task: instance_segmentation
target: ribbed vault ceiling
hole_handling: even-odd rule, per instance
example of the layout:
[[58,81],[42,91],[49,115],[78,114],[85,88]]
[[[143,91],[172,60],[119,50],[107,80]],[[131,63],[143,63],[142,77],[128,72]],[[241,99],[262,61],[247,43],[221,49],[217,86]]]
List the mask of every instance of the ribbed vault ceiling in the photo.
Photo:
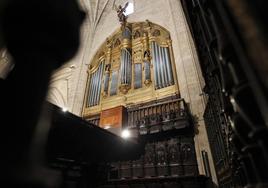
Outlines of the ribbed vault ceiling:
[[[80,0],[80,3],[82,7],[87,13],[88,18],[90,23],[90,26],[92,30],[95,30],[99,23],[101,23],[101,20],[111,11],[115,11],[114,7],[115,5],[117,6],[121,4],[122,5],[126,2],[128,1],[126,0]],[[115,14],[116,16],[116,13]]]

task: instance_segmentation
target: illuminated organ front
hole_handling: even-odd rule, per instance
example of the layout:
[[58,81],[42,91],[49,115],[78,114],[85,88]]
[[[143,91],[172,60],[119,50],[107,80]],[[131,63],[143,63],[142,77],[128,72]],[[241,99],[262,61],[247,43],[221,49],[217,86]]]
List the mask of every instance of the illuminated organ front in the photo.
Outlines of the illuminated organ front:
[[170,36],[167,30],[160,26],[147,21],[148,22],[130,23],[126,23],[126,26],[121,28],[105,41],[107,42],[102,45],[92,61],[88,71],[88,80],[87,91],[84,104],[83,117],[88,121],[123,137],[136,137],[137,135],[145,141],[144,154],[140,159],[133,161],[123,161],[114,163],[115,167],[109,172],[112,179],[164,176],[189,176],[198,174],[195,154],[193,136],[193,127],[191,123],[189,111],[185,102],[180,98],[179,89],[177,84],[176,73],[171,42]]
[[111,36],[107,38],[106,42],[102,45],[91,62],[88,72],[88,82],[86,95],[84,104],[83,116],[87,118],[100,114],[101,111],[120,106],[126,107],[131,104],[137,104],[154,100],[169,96],[175,95],[179,93],[176,77],[174,60],[170,36],[168,31],[162,27],[147,21],[145,22],[131,23],[127,23],[125,27],[122,27]]

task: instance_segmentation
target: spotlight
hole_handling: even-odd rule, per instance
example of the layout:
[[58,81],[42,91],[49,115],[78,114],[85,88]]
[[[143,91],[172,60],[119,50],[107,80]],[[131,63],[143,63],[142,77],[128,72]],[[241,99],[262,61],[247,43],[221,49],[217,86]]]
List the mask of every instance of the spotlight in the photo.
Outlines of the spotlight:
[[109,126],[105,126],[104,129],[108,129],[112,127]]
[[62,110],[63,112],[67,112],[69,110],[65,107],[63,107]]
[[130,131],[126,129],[121,132],[121,137],[124,138],[129,138],[130,136]]

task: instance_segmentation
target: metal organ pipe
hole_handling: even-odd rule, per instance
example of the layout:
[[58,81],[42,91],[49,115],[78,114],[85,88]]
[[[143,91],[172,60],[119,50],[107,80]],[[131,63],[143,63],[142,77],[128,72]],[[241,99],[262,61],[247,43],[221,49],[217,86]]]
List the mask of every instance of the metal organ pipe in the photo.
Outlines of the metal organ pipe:
[[94,74],[94,92],[93,90],[94,93],[92,105],[93,107],[95,105],[95,101],[97,89],[97,78],[98,68]]
[[97,70],[94,74],[95,85],[94,88],[95,86],[94,91],[94,95],[92,105],[94,106],[99,104],[100,93],[101,89],[101,85],[102,81],[101,82],[102,77],[103,67],[103,61],[102,61],[99,66]]
[[90,85],[91,83],[90,94],[90,100],[89,105],[92,106],[93,95],[94,85],[94,74],[91,74],[91,81]]
[[131,82],[131,76],[130,78],[131,74],[131,58],[130,51],[128,51],[128,70],[127,72],[128,84],[132,83]]
[[164,87],[162,85],[162,78],[160,70],[161,69],[160,64],[159,52],[158,54],[159,50],[159,47],[155,41],[155,55],[157,68],[156,73],[157,71],[158,83],[158,87],[160,88]]
[[168,48],[164,47],[160,47],[154,40],[151,44],[152,54],[152,62],[154,66],[155,81],[155,85],[156,89],[157,89],[169,86],[173,84],[174,84],[172,68],[170,59],[169,54]]
[[166,78],[166,86],[170,86],[172,84],[169,84],[169,73],[167,67],[168,62],[166,58],[166,52],[165,51],[166,47],[162,48],[163,52],[162,50],[164,62],[164,66]]
[[131,55],[130,51],[127,51],[127,58],[128,56],[127,61],[127,76],[126,74],[127,78],[127,84],[130,84],[131,82],[131,67],[132,69],[131,64]]
[[90,106],[91,102],[89,101],[91,101],[92,91],[92,75],[90,75],[90,80],[88,94],[88,99],[87,106]]
[[121,66],[120,64],[121,72],[121,78],[120,79],[122,84],[124,81],[124,61],[125,57],[124,54],[124,50],[122,50],[121,53]]
[[100,68],[99,72],[100,72],[98,79],[99,84],[98,87],[97,101],[96,104],[98,105],[99,104],[99,100],[101,91],[102,77],[103,63],[104,62],[101,62],[100,67],[98,68]]
[[129,51],[128,50],[126,51],[127,55],[127,60],[126,65],[127,63],[126,70],[127,68],[126,75],[126,83],[129,84],[130,82],[130,78],[129,77],[130,73],[129,75],[130,71],[129,73],[130,69],[130,59],[131,61]]
[[151,43],[152,55],[152,60],[154,68],[152,69],[154,69],[155,83],[155,87],[158,88],[158,84],[157,69],[156,61],[155,54],[156,56],[155,51],[155,47],[154,42]]
[[164,48],[164,56],[166,64],[167,72],[168,81],[168,85],[171,85],[172,81],[171,83],[171,79],[170,76],[171,76],[170,73],[170,68],[168,56],[167,52],[167,48]]
[[102,82],[102,78],[104,66],[104,60],[101,64],[101,68],[100,81],[99,92],[98,101],[98,105],[100,103],[101,89]]
[[96,84],[97,82],[96,87],[96,92],[94,102],[94,106],[97,104],[98,90],[100,82],[99,83],[98,77],[99,79],[100,70],[100,66],[99,66],[97,71],[96,80]]
[[124,71],[123,80],[123,84],[127,84],[127,66],[128,56],[126,50],[126,49],[123,50],[124,56]]
[[96,82],[96,86],[94,87],[96,87],[94,96],[94,100],[93,104],[95,107],[97,100],[98,90],[99,84],[99,80],[98,80],[100,72],[100,66],[99,66],[96,72],[96,77],[95,78]]
[[101,91],[102,80],[103,68],[103,61],[102,61],[99,67],[100,70],[99,71],[100,73],[98,79],[99,85],[98,83],[98,88],[97,99],[96,103],[98,106],[99,103]]
[[129,49],[122,49],[121,54],[121,77],[120,81],[121,79],[121,84],[130,84],[131,80],[131,55],[129,51],[127,50]]
[[93,84],[92,89],[92,93],[91,102],[91,106],[95,105],[94,104],[94,99],[96,87],[96,72],[94,72],[93,75],[93,79],[92,86]]
[[98,84],[97,85],[97,92],[95,104],[96,106],[98,104],[98,100],[100,93],[101,80],[102,66],[102,62],[99,66],[98,75],[97,80]]
[[90,84],[88,92],[88,104],[86,105],[90,106],[91,104],[92,88],[92,82],[93,78],[91,74],[90,77],[90,83],[88,84]]
[[150,72],[150,68],[149,70],[150,66],[149,68],[149,62],[148,61],[144,61],[144,65],[145,75],[145,80],[150,80],[150,73],[149,75]]
[[126,72],[127,66],[126,62],[127,60],[127,56],[125,48],[123,51],[124,55],[124,63],[123,61],[124,67],[124,71],[123,80],[123,84],[126,84],[126,74],[127,70]]
[[160,63],[158,50],[158,46],[159,45],[155,44],[156,48],[155,46],[156,59],[157,69],[158,78],[158,82],[159,88],[162,88],[162,81],[161,73],[161,69],[160,65],[161,67]]
[[154,57],[155,71],[156,85],[157,90],[159,87],[160,89],[159,82],[159,75],[158,68],[157,59],[156,55],[157,57],[156,50],[156,46],[154,41],[153,44],[153,49]]
[[167,87],[167,77],[165,65],[164,53],[163,48],[159,46],[160,58],[161,66],[162,80],[163,82],[162,83],[163,87]]
[[97,101],[97,96],[98,92],[99,82],[98,77],[99,79],[99,75],[100,71],[99,73],[100,68],[99,66],[96,72],[96,75],[95,80],[96,80],[95,84],[96,82],[95,87],[94,99],[93,106],[95,106]]
[[173,75],[172,68],[171,64],[170,59],[168,48],[164,48],[166,63],[168,75],[169,86],[170,85],[174,84]]
[[164,71],[163,68],[163,64],[164,62],[162,60],[162,55],[161,48],[158,44],[157,46],[158,54],[159,62],[159,66],[161,78],[162,87],[160,88],[164,88],[165,86],[164,72],[162,71]]
[[126,82],[127,79],[126,76],[127,78],[127,63],[128,57],[126,51],[126,49],[124,49],[124,54],[125,58],[124,61],[124,82],[122,83],[126,84],[127,80]]

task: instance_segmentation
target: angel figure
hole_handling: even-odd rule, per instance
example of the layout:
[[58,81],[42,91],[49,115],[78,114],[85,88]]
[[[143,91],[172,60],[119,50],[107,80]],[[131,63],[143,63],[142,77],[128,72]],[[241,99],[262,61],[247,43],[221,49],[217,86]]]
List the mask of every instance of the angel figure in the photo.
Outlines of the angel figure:
[[124,26],[126,22],[127,16],[124,14],[129,3],[128,1],[124,6],[123,8],[120,4],[118,7],[116,5],[115,8],[116,9],[119,20],[120,23],[122,23],[120,24]]

